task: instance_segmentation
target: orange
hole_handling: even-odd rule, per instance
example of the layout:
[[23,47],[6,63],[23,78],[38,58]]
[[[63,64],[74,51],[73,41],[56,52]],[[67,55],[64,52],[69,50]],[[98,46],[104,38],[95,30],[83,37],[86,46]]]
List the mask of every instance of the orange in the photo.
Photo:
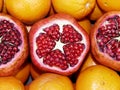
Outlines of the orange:
[[92,66],[87,68],[79,74],[79,75],[76,82],[76,90],[120,90],[120,75],[119,77],[118,73],[111,69],[107,67],[100,65],[94,65],[96,66]]
[[41,19],[45,17],[48,13],[50,9],[51,5],[51,0],[5,0],[5,5],[7,9],[7,10],[10,14],[23,22],[23,23],[28,24],[32,24]]
[[96,1],[97,0],[52,0],[53,7],[56,12],[59,13],[66,13],[71,15],[77,19],[83,19],[85,17],[91,12],[95,5]]
[[29,90],[29,84],[25,85],[23,86],[25,86],[25,90]]
[[6,77],[0,77],[0,90],[25,90],[23,83],[19,80],[14,77],[10,76]]
[[92,25],[89,19],[85,18],[86,19],[79,20],[78,22],[83,29],[89,34],[92,27]]
[[100,8],[106,12],[111,11],[120,10],[120,0],[97,0],[97,2]]
[[32,81],[29,86],[29,90],[74,90],[73,85],[71,81],[67,76],[63,76],[58,74],[50,73],[45,73],[43,74],[42,74],[37,78]]
[[103,14],[103,11],[99,8],[97,4],[96,3],[95,7],[91,13],[90,12],[89,18],[90,20],[95,21],[99,19]]
[[91,66],[97,65],[98,64],[95,60],[93,56],[92,56],[90,52],[89,54],[86,58],[82,66],[81,65],[81,69],[80,72]]
[[3,0],[0,0],[0,12],[1,12],[3,5]]
[[52,5],[51,4],[50,12],[49,10],[48,16],[55,14],[55,12]]
[[30,64],[28,62],[24,67],[20,67],[22,68],[14,75],[17,79],[21,80],[22,83],[25,83],[27,80],[30,74]]
[[30,73],[33,79],[35,79],[39,77],[43,72],[37,69],[37,67],[36,67],[32,64],[31,63],[30,72]]

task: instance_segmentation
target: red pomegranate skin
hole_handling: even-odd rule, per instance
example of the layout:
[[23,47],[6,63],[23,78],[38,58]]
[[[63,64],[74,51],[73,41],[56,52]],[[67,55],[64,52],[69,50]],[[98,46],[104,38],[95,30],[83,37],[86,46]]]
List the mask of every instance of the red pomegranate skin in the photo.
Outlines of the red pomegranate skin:
[[[19,32],[21,37],[20,38],[22,43],[18,46],[19,50],[20,51],[16,52],[13,58],[10,58],[12,59],[5,64],[1,64],[0,67],[0,76],[9,76],[14,74],[22,65],[27,59],[29,53],[29,49],[28,46],[29,48],[28,43],[28,33],[26,28],[25,25],[15,18],[7,14],[1,13],[0,14],[0,22],[2,22],[2,20],[8,21],[9,23],[13,23],[14,27],[15,28],[16,28],[18,32]],[[9,45],[8,45],[9,47],[10,43],[8,40]],[[13,43],[13,47],[15,44],[16,43]],[[11,35],[13,34],[11,33],[10,33]],[[0,38],[2,39],[1,36]],[[11,55],[11,50],[10,53]],[[10,31],[12,31],[11,29]]]
[[[103,37],[103,40],[101,39],[99,40],[95,37],[98,37],[97,34],[98,36],[100,31],[100,34],[102,29],[98,31],[98,29],[104,25],[102,24],[106,22],[105,21],[109,20],[110,22],[110,19],[113,23],[111,24],[118,25],[116,24],[117,22],[119,26],[119,19],[114,19],[115,16],[120,17],[120,12],[118,11],[113,11],[106,13],[96,22],[91,30],[90,36],[91,42],[91,47],[92,53],[95,58],[99,63],[108,67],[114,70],[119,71],[120,71],[120,57],[119,59],[120,55],[120,39],[119,39],[120,37],[119,32],[120,34],[119,28],[115,30],[118,32],[115,32],[119,34],[115,34],[118,36],[111,36],[107,35],[110,33],[111,34],[109,29],[109,33],[107,33],[106,36],[107,38],[109,36],[110,39],[108,39],[108,43],[105,43],[105,39],[106,41],[105,37],[104,38],[103,36],[105,36],[106,35],[102,35],[101,36],[100,38],[102,38]],[[116,46],[116,51],[114,51],[114,54],[111,48],[112,53],[111,54],[110,49],[107,48],[107,50],[105,46],[113,47],[115,45],[111,43],[112,39],[113,41],[115,40],[118,39],[117,44],[119,44],[117,48]],[[104,49],[102,50],[101,51],[102,45],[100,48],[100,42],[102,42],[101,45],[103,44]],[[112,28],[114,31],[112,32],[116,31],[113,29],[117,27],[112,27]],[[113,21],[112,20],[112,19],[116,20],[115,22]],[[99,44],[97,43],[98,41],[99,43]],[[107,27],[107,24],[106,25]]]
[[[31,56],[32,62],[39,70],[43,70],[43,71],[56,73],[64,75],[70,75],[77,71],[80,67],[85,57],[89,50],[90,45],[89,38],[89,37],[86,31],[84,30],[83,29],[72,16],[66,14],[60,13],[58,14],[56,14],[44,19],[37,22],[31,27],[29,34],[30,55]],[[42,54],[38,56],[36,53],[36,49],[34,49],[39,46],[37,46],[38,45],[41,46],[38,48],[42,47],[41,43],[49,43],[49,45],[45,48],[49,48],[50,51],[47,52],[47,55],[46,53],[42,53]],[[49,38],[45,35],[50,35],[50,32],[47,32],[48,28],[52,31],[53,29],[53,34],[52,32],[51,38]],[[69,36],[73,36],[71,40],[68,40],[64,38],[69,37],[70,38]],[[43,52],[38,50],[37,54],[38,53]],[[54,29],[51,28],[54,27],[56,30],[55,32]],[[67,53],[67,51],[68,49],[70,53]],[[74,50],[76,53],[76,55],[74,55]],[[61,44],[55,42],[57,42],[63,43]],[[74,28],[77,29],[75,32]],[[67,28],[69,28],[69,30],[67,31]],[[49,59],[53,60],[54,61],[50,61],[51,60]],[[37,41],[38,40],[36,39],[41,39],[39,40]],[[62,44],[63,46],[61,49]],[[62,23],[63,25],[63,26],[61,25]],[[59,30],[60,30],[62,31],[60,32]],[[67,33],[66,35],[66,32],[69,32]],[[67,37],[67,35],[69,33],[69,34]],[[44,41],[45,38],[46,41]],[[51,45],[52,47],[52,48],[50,47]],[[64,49],[64,51],[61,50]],[[49,61],[51,62],[50,64],[49,62]],[[52,64],[55,63],[55,65]],[[61,29],[58,28],[63,28]],[[75,33],[70,33],[73,32]],[[57,32],[57,35],[54,34],[56,34]],[[37,45],[36,44],[36,42],[37,42]],[[68,61],[65,60],[67,59]],[[61,64],[59,63],[62,62]],[[69,61],[69,66],[68,64]],[[44,26],[44,30],[43,28]],[[58,60],[59,58],[59,62]],[[49,64],[47,64],[48,62]],[[44,39],[43,38],[44,36]],[[51,39],[52,37],[52,40]],[[52,42],[52,45],[51,43]],[[80,43],[77,43],[78,42]],[[64,42],[64,45],[63,44]],[[56,48],[57,47],[59,48]],[[58,32],[57,31],[58,30]]]

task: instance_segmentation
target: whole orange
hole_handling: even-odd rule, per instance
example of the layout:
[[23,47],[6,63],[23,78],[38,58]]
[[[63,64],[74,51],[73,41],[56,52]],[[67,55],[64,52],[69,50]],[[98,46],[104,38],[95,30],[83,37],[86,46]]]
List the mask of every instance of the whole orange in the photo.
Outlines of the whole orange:
[[98,5],[99,4],[96,4],[92,12],[90,13],[89,18],[90,20],[95,21],[99,19],[104,13],[100,8]]
[[30,73],[30,65],[31,64],[27,63],[22,67],[21,66],[20,70],[18,70],[18,72],[14,75],[17,79],[21,80],[22,83],[25,83],[29,77]]
[[58,74],[50,73],[45,73],[43,74],[42,74],[37,78],[32,81],[29,86],[29,90],[74,90],[73,85],[71,81],[67,76],[63,76]]
[[28,24],[32,24],[41,19],[45,17],[48,13],[50,9],[51,5],[51,0],[5,0],[5,5],[7,9],[7,10],[9,13],[10,14],[23,22],[23,23]]
[[96,1],[97,0],[52,0],[53,7],[56,12],[59,13],[66,13],[71,15],[77,19],[82,19],[88,15],[93,9],[95,5]]
[[37,69],[39,68],[36,67],[32,64],[31,63],[30,69],[30,73],[33,79],[35,79],[39,77],[43,72]]
[[99,6],[102,10],[106,12],[111,11],[113,11],[120,10],[120,0],[96,0]]
[[98,65],[98,64],[90,52],[89,54],[86,58],[83,64],[80,69],[80,72],[91,66]]
[[120,75],[119,77],[118,73],[111,69],[107,67],[100,65],[94,65],[96,66],[92,66],[87,68],[79,74],[79,75],[76,82],[76,90],[120,90]]
[[78,22],[83,29],[89,34],[92,27],[92,25],[89,19],[85,18],[83,19],[78,21]]
[[18,79],[12,76],[7,76],[9,77],[0,77],[0,90],[25,90],[23,83]]

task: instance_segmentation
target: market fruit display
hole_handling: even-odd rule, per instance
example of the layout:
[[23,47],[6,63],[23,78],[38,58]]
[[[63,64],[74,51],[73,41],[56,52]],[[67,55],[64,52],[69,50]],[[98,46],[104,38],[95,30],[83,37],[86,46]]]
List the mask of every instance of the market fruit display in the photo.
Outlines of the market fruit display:
[[16,70],[20,68],[23,63],[25,62],[28,56],[29,51],[28,48],[28,34],[26,29],[24,25],[20,21],[13,17],[9,15],[1,13],[0,16],[0,76],[6,76],[13,75]]
[[120,90],[120,24],[120,8],[119,1],[111,0],[0,0],[0,90],[34,90]]
[[91,42],[91,46],[92,52],[96,60],[102,64],[111,68],[115,70],[120,71],[120,24],[119,26],[120,22],[120,12],[118,11],[112,11],[110,12],[109,12],[103,15],[94,25],[93,29],[91,29],[91,36],[90,34]]
[[31,28],[29,32],[29,38],[30,50],[30,54],[33,64],[39,68],[41,70],[57,73],[64,75],[70,75],[79,69],[80,66],[85,57],[89,50],[90,43],[89,41],[89,37],[86,31],[82,28],[81,27],[75,19],[69,15],[65,14],[56,14],[40,21],[35,23]]

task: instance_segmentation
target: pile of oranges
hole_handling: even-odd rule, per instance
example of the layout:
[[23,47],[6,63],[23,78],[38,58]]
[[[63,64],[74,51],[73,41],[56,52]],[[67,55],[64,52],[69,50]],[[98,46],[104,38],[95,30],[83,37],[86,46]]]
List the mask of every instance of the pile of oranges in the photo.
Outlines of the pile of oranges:
[[[90,52],[89,54],[85,59],[83,64],[78,72],[71,76],[65,76],[57,74],[49,73],[39,72],[35,66],[30,63],[26,63],[18,72],[17,70],[14,76],[3,77],[0,77],[0,90],[120,90],[120,79],[119,74],[115,71],[109,68],[102,65],[99,65],[92,56]],[[89,34],[91,29],[94,24],[94,22],[98,20],[103,14],[107,12],[116,10],[120,10],[119,0],[0,0],[0,11],[1,13],[5,13],[15,17],[25,24],[29,32],[31,25],[40,20],[56,13],[66,13],[74,17],[78,22],[87,32]]]

